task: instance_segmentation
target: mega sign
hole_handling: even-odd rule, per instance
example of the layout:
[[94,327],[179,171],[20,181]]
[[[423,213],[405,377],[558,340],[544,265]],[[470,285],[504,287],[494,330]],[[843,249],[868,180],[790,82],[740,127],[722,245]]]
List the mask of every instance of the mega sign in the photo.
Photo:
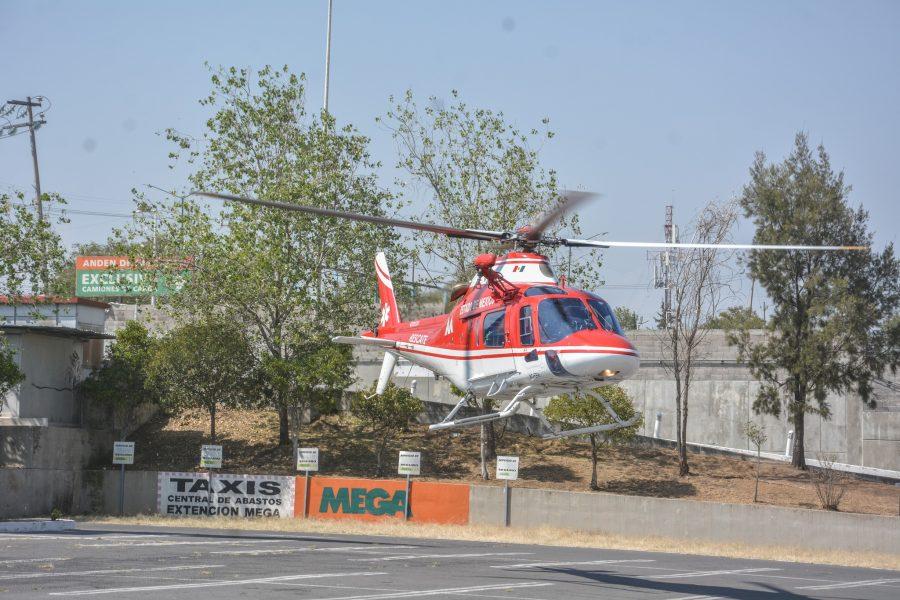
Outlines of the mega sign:
[[295,477],[198,473],[194,472],[159,472],[158,477],[158,512],[163,515],[178,516],[286,517],[294,516]]
[[181,289],[187,276],[187,271],[176,277],[170,277],[155,274],[151,271],[139,268],[126,257],[120,256],[78,256],[76,260],[76,296],[81,297],[116,296],[145,296],[149,295],[164,296]]
[[[346,518],[371,520],[389,517],[403,518],[407,500],[410,504],[410,520],[416,522],[467,524],[469,511],[469,489],[467,485],[424,482],[414,482],[411,487],[410,498],[406,497],[406,481],[377,480],[316,477],[310,483],[309,517],[339,519]],[[298,501],[297,514],[302,514],[302,497]]]

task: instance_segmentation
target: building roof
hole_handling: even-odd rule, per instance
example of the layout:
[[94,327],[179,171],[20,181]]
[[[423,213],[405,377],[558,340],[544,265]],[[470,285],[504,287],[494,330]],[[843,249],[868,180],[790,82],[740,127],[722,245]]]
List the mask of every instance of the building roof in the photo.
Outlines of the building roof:
[[115,339],[114,335],[70,327],[30,325],[10,325],[0,324],[0,331],[7,333],[32,333],[56,337],[63,337],[81,339]]
[[74,297],[50,296],[41,295],[35,296],[18,296],[12,297],[5,295],[0,295],[0,304],[15,305],[57,304],[72,304],[106,309],[111,307],[109,303],[84,298]]

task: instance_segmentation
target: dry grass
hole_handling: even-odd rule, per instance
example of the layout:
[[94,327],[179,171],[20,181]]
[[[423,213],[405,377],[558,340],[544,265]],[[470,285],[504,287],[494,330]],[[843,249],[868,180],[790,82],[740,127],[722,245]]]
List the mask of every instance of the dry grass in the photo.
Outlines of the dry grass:
[[141,515],[133,517],[94,517],[88,523],[123,525],[186,527],[215,529],[221,532],[236,531],[267,531],[402,537],[572,547],[595,548],[767,560],[900,570],[900,555],[866,552],[827,551],[771,546],[757,546],[699,541],[690,542],[660,537],[635,537],[564,530],[547,527],[529,528],[508,528],[472,525],[466,526],[406,523],[395,520],[370,522],[347,520],[281,519],[176,518],[151,515]]
[[[668,449],[637,447],[611,447],[602,450],[599,474],[600,492],[730,503],[753,503],[755,461],[738,457],[690,455],[692,476],[678,477],[675,452]],[[225,472],[268,474],[293,474],[291,448],[277,445],[277,415],[271,411],[221,411],[218,421],[219,441],[223,446]],[[570,440],[547,441],[508,432],[503,435],[498,447],[499,453],[520,455],[520,477],[515,486],[580,491],[588,491],[590,476],[589,444]],[[169,417],[161,414],[134,434],[137,455],[134,468],[154,470],[196,470],[200,444],[207,443],[208,417],[204,412]],[[393,439],[387,456],[395,456],[398,449],[420,450],[423,454],[422,479],[490,484],[479,479],[478,428],[463,429],[456,436],[449,433],[428,434],[426,426],[415,426]],[[360,431],[348,417],[324,417],[302,430],[300,445],[320,447],[321,475],[372,477],[376,468],[369,434]],[[814,509],[820,508],[815,488],[807,473],[793,469],[789,464],[762,462],[759,504]],[[898,515],[898,489],[889,484],[850,479],[840,509],[847,512]]]

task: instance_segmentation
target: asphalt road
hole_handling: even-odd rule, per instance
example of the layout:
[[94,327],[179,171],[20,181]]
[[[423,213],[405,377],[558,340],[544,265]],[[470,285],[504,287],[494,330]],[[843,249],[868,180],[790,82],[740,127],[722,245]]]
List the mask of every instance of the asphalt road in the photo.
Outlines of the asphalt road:
[[620,599],[646,600],[755,599],[900,599],[900,572],[764,561],[611,550],[361,536],[332,536],[196,529],[86,525],[73,532],[40,534],[0,534],[0,598],[42,598],[87,597],[140,599],[149,598],[284,598],[334,600],[375,600],[399,598],[495,598],[509,600]]

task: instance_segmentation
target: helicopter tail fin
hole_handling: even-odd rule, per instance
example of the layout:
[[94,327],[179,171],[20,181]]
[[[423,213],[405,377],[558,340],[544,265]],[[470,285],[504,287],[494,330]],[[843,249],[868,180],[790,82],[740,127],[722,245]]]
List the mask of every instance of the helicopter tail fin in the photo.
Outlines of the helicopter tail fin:
[[382,252],[378,252],[375,258],[375,266],[377,278],[381,314],[379,324],[379,328],[394,328],[400,324],[401,320],[394,293],[393,286],[387,263],[385,254]]

